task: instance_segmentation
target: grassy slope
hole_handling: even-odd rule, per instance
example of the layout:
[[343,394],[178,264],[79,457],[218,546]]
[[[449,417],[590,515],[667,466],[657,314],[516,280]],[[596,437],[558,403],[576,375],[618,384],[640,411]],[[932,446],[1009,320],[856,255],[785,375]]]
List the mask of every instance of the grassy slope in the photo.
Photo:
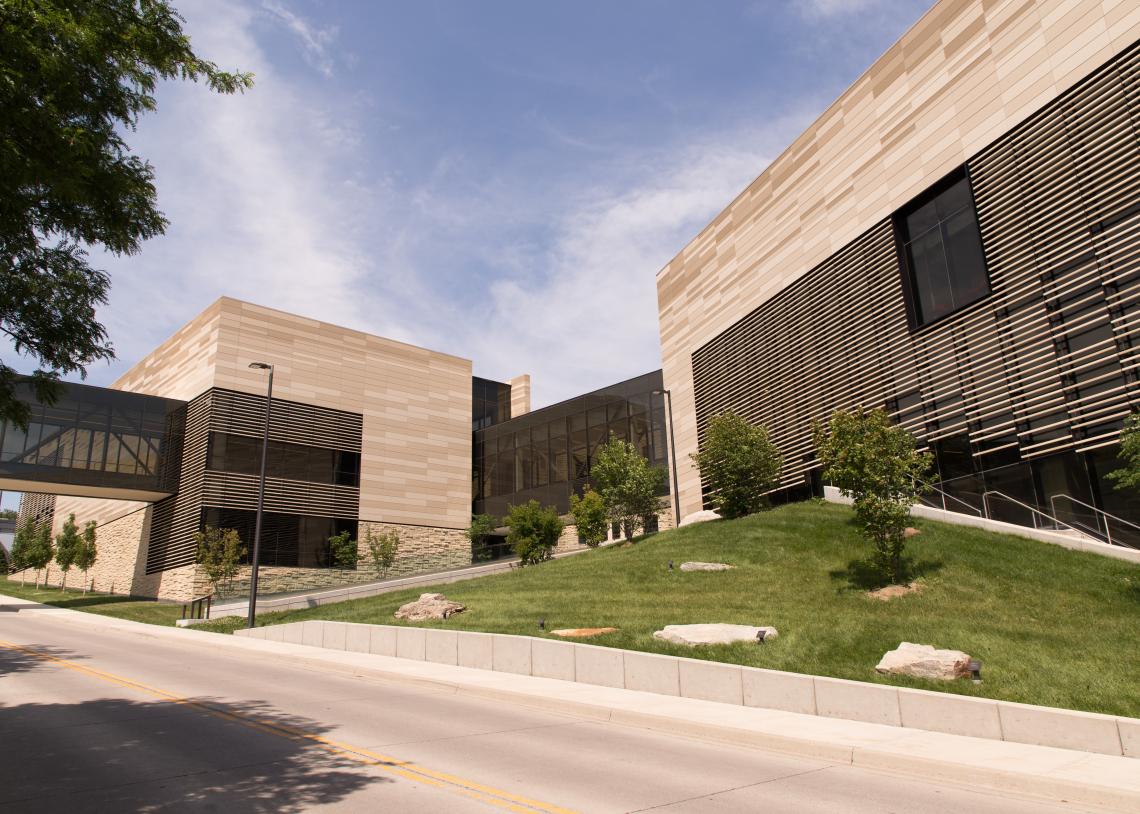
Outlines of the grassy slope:
[[49,605],[152,624],[172,626],[182,613],[180,605],[94,592],[83,593],[72,588],[62,592],[58,587],[36,589],[31,581],[22,587],[19,581],[7,580],[0,582],[0,594],[29,600]]
[[[600,550],[506,574],[443,586],[447,596],[468,605],[468,611],[436,626],[541,636],[536,621],[545,617],[547,630],[583,626],[617,626],[621,631],[592,640],[598,644],[779,669],[1140,717],[1140,570],[1134,565],[1019,538],[933,522],[915,521],[923,532],[907,544],[926,586],[922,592],[885,603],[868,597],[857,564],[868,553],[845,507],[804,502],[739,520],[707,523],[657,535],[632,546]],[[984,661],[984,684],[931,682],[880,676],[873,669],[882,654],[903,640],[963,650]],[[776,625],[781,637],[766,645],[743,644],[692,649],[659,642],[651,634],[666,624],[721,622]],[[328,606],[265,616],[264,624],[312,618],[392,624],[395,608],[422,592],[417,589]],[[739,566],[728,573],[683,573],[666,569],[669,559],[723,561]],[[234,629],[236,622],[220,622],[216,629]]]

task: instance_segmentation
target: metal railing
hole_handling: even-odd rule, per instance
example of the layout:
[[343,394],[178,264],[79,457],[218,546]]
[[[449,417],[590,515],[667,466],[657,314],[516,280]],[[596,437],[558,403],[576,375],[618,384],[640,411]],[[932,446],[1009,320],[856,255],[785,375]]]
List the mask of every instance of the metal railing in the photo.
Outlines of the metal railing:
[[989,503],[990,496],[998,497],[1014,504],[1030,512],[1034,529],[1040,528],[1037,518],[1042,517],[1046,519],[1056,528],[1063,527],[1079,534],[1085,533],[1075,526],[1060,520],[1053,516],[1048,514],[1033,506],[1011,497],[999,491],[991,490],[982,494],[983,505],[986,519],[992,519]]
[[[947,500],[952,501],[963,506],[981,517],[985,516],[983,510],[962,499],[948,493],[929,483],[919,482],[920,485],[929,490],[937,493],[941,498],[941,508],[946,511],[957,511],[957,509],[950,508],[947,504]],[[921,494],[918,499],[923,500]],[[935,504],[932,508],[939,508]]]
[[[188,603],[183,604],[182,609],[182,619],[209,619],[212,605],[212,594],[208,594],[193,599]],[[186,615],[189,610],[189,617]]]
[[1049,497],[1052,512],[1057,515],[1056,502],[1059,499],[1067,500],[1081,507],[1092,510],[1097,521],[1097,533],[1101,534],[1100,530],[1102,519],[1104,527],[1103,535],[1109,544],[1122,545],[1118,542],[1114,542],[1111,534],[1110,519],[1134,529],[1140,532],[1140,525],[1111,514],[1095,506],[1075,498],[1067,494],[1062,493]]

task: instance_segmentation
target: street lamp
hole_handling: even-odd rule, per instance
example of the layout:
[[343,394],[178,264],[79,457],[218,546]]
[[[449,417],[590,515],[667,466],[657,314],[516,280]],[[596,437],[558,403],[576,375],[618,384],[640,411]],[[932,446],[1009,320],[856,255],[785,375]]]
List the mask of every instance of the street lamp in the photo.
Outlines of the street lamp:
[[272,400],[273,375],[274,371],[273,365],[262,362],[253,362],[248,365],[250,369],[268,370],[269,374],[260,469],[260,475],[251,566],[250,595],[248,609],[247,628],[253,628],[255,623],[257,590],[258,586],[259,551],[262,522],[267,460]]
[[671,391],[666,389],[652,391],[654,395],[664,395],[667,403],[669,435],[669,446],[672,466],[673,482],[672,498],[675,510],[675,527],[679,527],[681,518],[679,499],[680,501],[673,424],[674,426],[671,402]]

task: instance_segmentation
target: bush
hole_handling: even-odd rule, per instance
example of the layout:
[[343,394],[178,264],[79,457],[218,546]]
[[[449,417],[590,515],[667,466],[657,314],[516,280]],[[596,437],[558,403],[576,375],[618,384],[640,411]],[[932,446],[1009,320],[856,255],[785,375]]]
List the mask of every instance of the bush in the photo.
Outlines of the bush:
[[599,448],[596,458],[591,464],[590,477],[604,501],[610,520],[622,528],[627,539],[631,539],[644,524],[645,518],[655,516],[660,506],[659,492],[664,484],[665,476],[664,470],[653,467],[638,451],[634,445],[611,435],[610,440]]
[[760,511],[768,503],[765,494],[777,485],[782,459],[777,448],[771,442],[766,428],[746,421],[743,417],[729,411],[713,417],[708,426],[703,447],[698,453],[690,455],[711,492],[711,500],[717,511],[725,518],[740,517]]
[[563,529],[563,524],[556,509],[552,507],[543,507],[535,500],[531,500],[521,506],[511,506],[509,515],[504,520],[509,529],[508,540],[523,565],[532,565],[550,559]]
[[884,580],[899,582],[903,581],[904,532],[910,509],[918,494],[918,484],[931,466],[931,455],[917,452],[914,438],[904,429],[892,423],[884,409],[835,411],[827,428],[817,423],[814,432],[814,439],[824,478],[853,498],[855,513],[864,535],[874,545],[873,564]]
[[473,515],[471,524],[465,532],[465,534],[470,542],[473,562],[481,562],[491,559],[491,551],[488,541],[497,526],[496,519],[488,514]]
[[606,507],[603,499],[598,493],[587,487],[581,498],[576,495],[571,495],[570,500],[571,511],[579,538],[588,546],[592,548],[596,547],[607,538],[607,528],[608,524]]
[[1126,420],[1120,436],[1120,447],[1118,455],[1124,466],[1107,474],[1108,478],[1115,481],[1115,489],[1140,488],[1140,413],[1133,413]]
[[329,538],[329,544],[331,564],[335,567],[345,569],[356,569],[360,557],[358,544],[349,530],[345,530]]
[[366,536],[366,546],[374,568],[383,578],[394,564],[397,556],[400,539],[398,530],[392,529],[377,534],[369,527]]

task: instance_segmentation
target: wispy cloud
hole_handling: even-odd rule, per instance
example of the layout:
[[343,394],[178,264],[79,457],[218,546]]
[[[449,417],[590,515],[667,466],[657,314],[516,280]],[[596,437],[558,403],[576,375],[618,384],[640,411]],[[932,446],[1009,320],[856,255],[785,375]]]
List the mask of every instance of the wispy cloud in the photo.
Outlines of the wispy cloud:
[[277,0],[262,0],[261,7],[270,17],[287,28],[301,44],[306,61],[324,76],[331,78],[333,74],[334,62],[331,51],[337,35],[337,29],[333,27],[322,27],[315,25],[289,9],[282,3]]
[[884,0],[795,0],[795,4],[805,16],[820,18],[848,15],[882,6]]

